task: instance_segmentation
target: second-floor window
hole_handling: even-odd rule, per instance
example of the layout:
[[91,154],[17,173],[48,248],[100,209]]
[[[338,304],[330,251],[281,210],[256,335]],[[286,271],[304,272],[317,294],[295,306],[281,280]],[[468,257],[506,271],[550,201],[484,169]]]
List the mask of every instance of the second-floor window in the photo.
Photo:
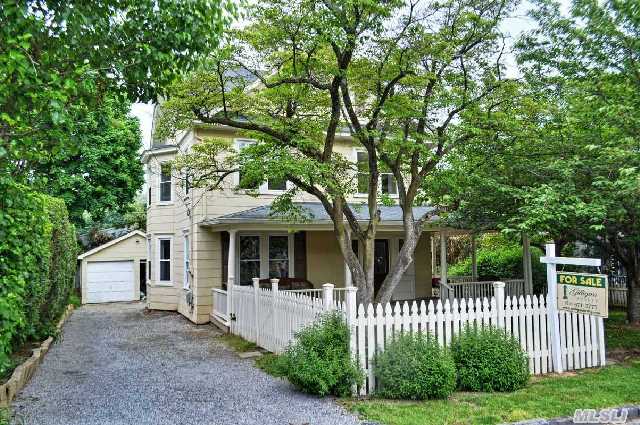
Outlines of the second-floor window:
[[[357,191],[361,194],[367,194],[369,190],[369,165],[367,152],[362,150],[356,151],[357,183]],[[380,174],[380,179],[379,183],[380,187],[380,193],[394,196],[398,194],[398,190],[395,178],[392,173],[388,172],[385,167],[381,167],[382,171]]]
[[160,183],[160,202],[171,202],[172,198],[172,187],[171,168],[170,164],[161,164]]
[[[261,192],[282,191],[287,189],[287,180],[270,179],[262,183],[246,175],[242,170],[239,171],[238,182],[238,188],[245,189],[260,190]],[[238,151],[239,151],[257,142],[253,140],[242,140],[237,140],[236,144]]]

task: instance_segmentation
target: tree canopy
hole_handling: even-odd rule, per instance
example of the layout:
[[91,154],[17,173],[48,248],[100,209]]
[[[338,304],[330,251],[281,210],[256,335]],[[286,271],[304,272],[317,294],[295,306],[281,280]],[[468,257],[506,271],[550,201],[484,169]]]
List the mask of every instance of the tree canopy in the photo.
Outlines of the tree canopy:
[[178,74],[191,68],[200,56],[209,52],[216,46],[227,15],[224,10],[233,10],[231,3],[219,0],[169,1],[141,0],[75,0],[65,1],[43,0],[24,0],[15,2],[3,2],[0,6],[0,92],[0,171],[22,178],[28,176],[34,164],[47,159],[49,154],[57,155],[59,150],[76,148],[80,142],[73,138],[75,122],[102,101],[106,95],[116,93],[125,95],[132,101],[154,100]]
[[[295,187],[277,200],[274,209],[291,214],[296,192],[304,191],[318,198],[333,221],[336,236],[362,300],[371,301],[374,295],[373,245],[380,221],[379,205],[396,202],[389,186],[403,210],[404,244],[399,256],[377,295],[379,301],[387,301],[410,263],[427,216],[414,216],[413,206],[425,202],[421,184],[455,146],[465,144],[491,125],[486,113],[508,95],[509,81],[504,78],[502,61],[505,42],[498,25],[514,5],[506,0],[481,1],[467,0],[414,2],[392,1],[383,3],[360,0],[341,2],[290,1],[274,0],[250,5],[245,15],[249,25],[231,32],[227,44],[203,68],[173,86],[168,100],[163,104],[163,121],[158,131],[162,137],[191,126],[196,119],[202,123],[228,125],[259,141],[236,156],[223,141],[212,140],[202,145],[181,165],[193,168],[190,172],[206,187],[217,187],[225,176],[241,167],[245,176],[255,180],[278,179],[291,181]],[[356,192],[365,192],[371,221],[361,227],[347,199]],[[346,133],[362,151],[364,160],[358,165],[336,147]],[[365,248],[362,266],[351,248],[351,236],[361,241]]]
[[525,77],[514,100],[506,104],[497,119],[501,128],[494,136],[466,149],[457,151],[451,167],[439,175],[439,196],[457,207],[456,218],[463,218],[478,227],[488,226],[537,234],[562,244],[577,241],[589,242],[616,256],[625,267],[630,281],[629,318],[634,321],[640,320],[640,290],[639,279],[640,229],[638,225],[640,198],[640,127],[639,9],[630,2],[598,2],[583,0],[574,2],[571,16],[562,16],[559,4],[549,1],[538,2],[532,13],[540,28],[527,34],[519,42],[519,59]]

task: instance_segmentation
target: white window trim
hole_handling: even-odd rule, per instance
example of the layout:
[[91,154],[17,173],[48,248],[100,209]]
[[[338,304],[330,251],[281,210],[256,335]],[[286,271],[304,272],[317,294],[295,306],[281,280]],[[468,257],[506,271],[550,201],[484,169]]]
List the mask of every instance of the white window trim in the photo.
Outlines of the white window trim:
[[[259,185],[257,190],[259,194],[270,195],[279,195],[293,188],[294,186],[291,182],[287,181],[286,184],[286,188],[283,190],[270,190],[268,187],[268,180]],[[234,141],[234,147],[237,152],[240,152],[241,147],[240,146],[242,143],[253,144],[257,142],[256,140],[243,138],[235,138]],[[233,183],[235,187],[238,187],[240,183],[240,176],[239,172],[235,172],[237,173],[233,173]],[[241,192],[249,191],[252,189],[239,189]]]
[[190,234],[188,230],[184,230],[183,233],[183,285],[183,289],[188,290],[191,288],[191,278],[190,274],[191,268],[191,255],[190,238]]
[[[382,187],[382,175],[392,175],[392,173],[386,172],[381,172],[379,176],[378,189],[378,196],[383,196]],[[357,152],[366,152],[366,149],[357,147],[354,146],[352,155],[353,157],[353,161],[357,169]],[[354,197],[360,198],[364,198],[368,197],[368,193],[364,192],[357,192],[357,176],[358,172],[356,168],[356,191]],[[384,194],[393,199],[398,199],[400,194],[396,193],[397,194]],[[396,190],[398,193],[399,189],[397,183],[396,184]]]
[[174,186],[175,187],[172,173],[171,171],[170,178],[170,187],[171,201],[161,201],[161,194],[162,172],[162,166],[169,161],[161,161],[157,181],[158,181],[157,192],[158,205],[173,205],[175,196],[174,190]]
[[[174,266],[173,268],[174,258],[173,235],[167,234],[163,235],[157,235],[156,238],[157,257],[156,264],[156,286],[173,286],[173,278]],[[160,263],[161,261],[160,256],[161,250],[160,248],[161,240],[169,240],[170,242],[169,260],[170,268],[170,281],[160,281]]]
[[235,267],[238,283],[240,278],[240,236],[258,236],[260,241],[260,274],[259,278],[264,279],[269,278],[269,236],[288,236],[288,259],[289,263],[288,270],[288,277],[292,278],[295,277],[295,269],[294,234],[285,232],[250,232],[244,233],[238,232],[236,236],[237,238],[236,244]]

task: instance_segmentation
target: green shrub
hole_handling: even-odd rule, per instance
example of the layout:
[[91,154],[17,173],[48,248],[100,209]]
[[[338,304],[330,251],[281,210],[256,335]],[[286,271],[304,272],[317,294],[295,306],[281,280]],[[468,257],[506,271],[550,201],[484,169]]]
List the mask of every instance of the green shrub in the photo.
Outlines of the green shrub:
[[0,178],[0,226],[0,375],[10,367],[10,354],[16,346],[28,340],[37,340],[47,336],[55,329],[55,323],[65,307],[74,282],[77,250],[74,228],[69,222],[63,201],[33,191],[6,178]]
[[[477,251],[477,256],[478,278],[482,281],[494,281],[507,278],[520,278],[524,277],[523,268],[522,247],[515,245],[506,245],[508,246],[482,248]],[[531,247],[533,286],[534,284],[534,292],[541,293],[545,287],[546,281],[546,268],[539,260],[542,253],[537,247]],[[466,276],[471,275],[471,259],[467,258],[452,265],[448,269],[449,276]]]
[[479,328],[467,327],[457,336],[453,338],[451,348],[458,375],[458,385],[460,389],[474,391],[512,391],[525,387],[529,377],[528,359],[517,340],[502,330],[491,327]]
[[396,335],[384,351],[377,354],[374,359],[374,371],[379,387],[378,394],[386,398],[419,400],[428,399],[441,399],[446,398],[456,389],[456,376],[455,365],[449,350],[442,348],[434,338],[428,334],[405,333],[405,334]]
[[281,357],[281,362],[278,366],[278,370],[287,377],[290,382],[302,391],[322,396],[330,394],[338,396],[349,396],[352,385],[359,385],[363,380],[363,374],[361,369],[352,359],[349,352],[349,330],[343,318],[338,313],[330,313],[323,316],[316,322],[298,332],[294,342]]

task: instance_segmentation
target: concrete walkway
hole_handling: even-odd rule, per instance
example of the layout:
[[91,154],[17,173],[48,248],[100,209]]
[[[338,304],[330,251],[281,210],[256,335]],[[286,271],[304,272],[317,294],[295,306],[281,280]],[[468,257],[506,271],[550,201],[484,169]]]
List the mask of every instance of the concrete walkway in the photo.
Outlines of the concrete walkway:
[[30,383],[17,397],[13,404],[14,424],[102,425],[113,424],[157,425],[168,424],[238,425],[243,424],[313,425],[354,424],[360,423],[329,398],[321,399],[299,393],[284,381],[270,377],[254,367],[252,360],[242,360],[216,338],[218,331],[211,325],[195,326],[177,314],[165,312],[145,312],[142,305],[138,303],[84,306],[73,313],[65,325],[61,338],[54,344]]

